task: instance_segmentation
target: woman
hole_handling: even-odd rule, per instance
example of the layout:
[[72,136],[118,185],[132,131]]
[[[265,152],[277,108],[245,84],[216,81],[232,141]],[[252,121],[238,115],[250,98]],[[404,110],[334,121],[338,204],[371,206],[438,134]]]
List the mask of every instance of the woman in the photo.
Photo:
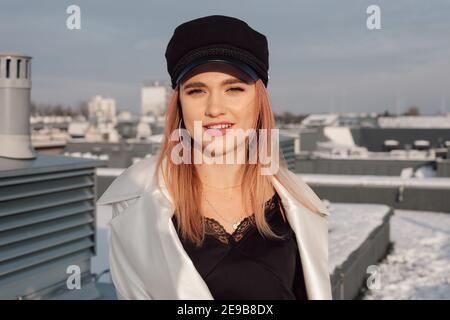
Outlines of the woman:
[[289,171],[277,148],[277,133],[269,97],[266,89],[268,82],[268,49],[266,37],[237,18],[215,15],[189,21],[177,27],[167,47],[166,57],[174,91],[166,115],[165,139],[157,157],[145,159],[130,167],[116,179],[98,201],[98,205],[111,205],[113,209],[110,244],[110,265],[112,277],[119,299],[332,299],[328,265],[328,210],[313,191],[298,177]]

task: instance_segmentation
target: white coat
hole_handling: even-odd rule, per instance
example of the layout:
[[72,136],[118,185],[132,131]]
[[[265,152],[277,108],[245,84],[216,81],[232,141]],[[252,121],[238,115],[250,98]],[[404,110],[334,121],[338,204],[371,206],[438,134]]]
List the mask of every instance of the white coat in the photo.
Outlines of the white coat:
[[[159,171],[162,192],[157,189],[153,176],[157,157],[150,157],[133,164],[114,180],[97,202],[97,205],[111,205],[113,212],[113,217],[109,223],[110,228],[109,257],[111,276],[119,299],[165,299],[172,300],[213,299],[210,291],[183,247],[171,219],[174,213],[172,201]],[[329,212],[324,204],[307,184],[298,176],[291,172],[296,177],[299,187],[320,209],[320,214],[312,212],[292,197],[275,176],[271,176],[273,185],[279,195],[286,212],[288,222],[295,233],[302,263],[308,299],[332,299],[328,259],[328,222]]]

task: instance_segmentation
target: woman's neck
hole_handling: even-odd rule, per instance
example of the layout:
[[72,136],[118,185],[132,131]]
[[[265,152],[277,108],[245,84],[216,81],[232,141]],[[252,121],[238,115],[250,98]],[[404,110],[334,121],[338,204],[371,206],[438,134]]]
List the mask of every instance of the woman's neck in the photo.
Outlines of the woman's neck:
[[203,185],[207,187],[212,187],[220,189],[224,188],[233,187],[237,186],[242,184],[243,173],[245,168],[245,164],[196,164],[195,166],[200,179]]

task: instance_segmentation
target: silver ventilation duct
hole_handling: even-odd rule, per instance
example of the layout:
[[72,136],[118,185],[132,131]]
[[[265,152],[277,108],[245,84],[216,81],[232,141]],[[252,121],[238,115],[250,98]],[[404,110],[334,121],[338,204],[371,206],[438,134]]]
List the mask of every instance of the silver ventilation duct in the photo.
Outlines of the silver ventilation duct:
[[15,53],[0,53],[0,157],[4,157],[18,159],[32,159],[36,157],[35,151],[32,146],[30,132],[30,103],[31,81],[31,57]]

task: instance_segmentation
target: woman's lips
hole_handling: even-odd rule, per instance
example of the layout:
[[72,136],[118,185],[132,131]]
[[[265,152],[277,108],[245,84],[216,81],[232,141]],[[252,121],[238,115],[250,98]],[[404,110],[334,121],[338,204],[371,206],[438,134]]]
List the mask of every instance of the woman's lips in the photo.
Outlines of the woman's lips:
[[204,132],[211,136],[222,136],[226,135],[229,131],[234,125],[232,125],[227,128],[217,129],[208,129],[207,127],[203,127]]

